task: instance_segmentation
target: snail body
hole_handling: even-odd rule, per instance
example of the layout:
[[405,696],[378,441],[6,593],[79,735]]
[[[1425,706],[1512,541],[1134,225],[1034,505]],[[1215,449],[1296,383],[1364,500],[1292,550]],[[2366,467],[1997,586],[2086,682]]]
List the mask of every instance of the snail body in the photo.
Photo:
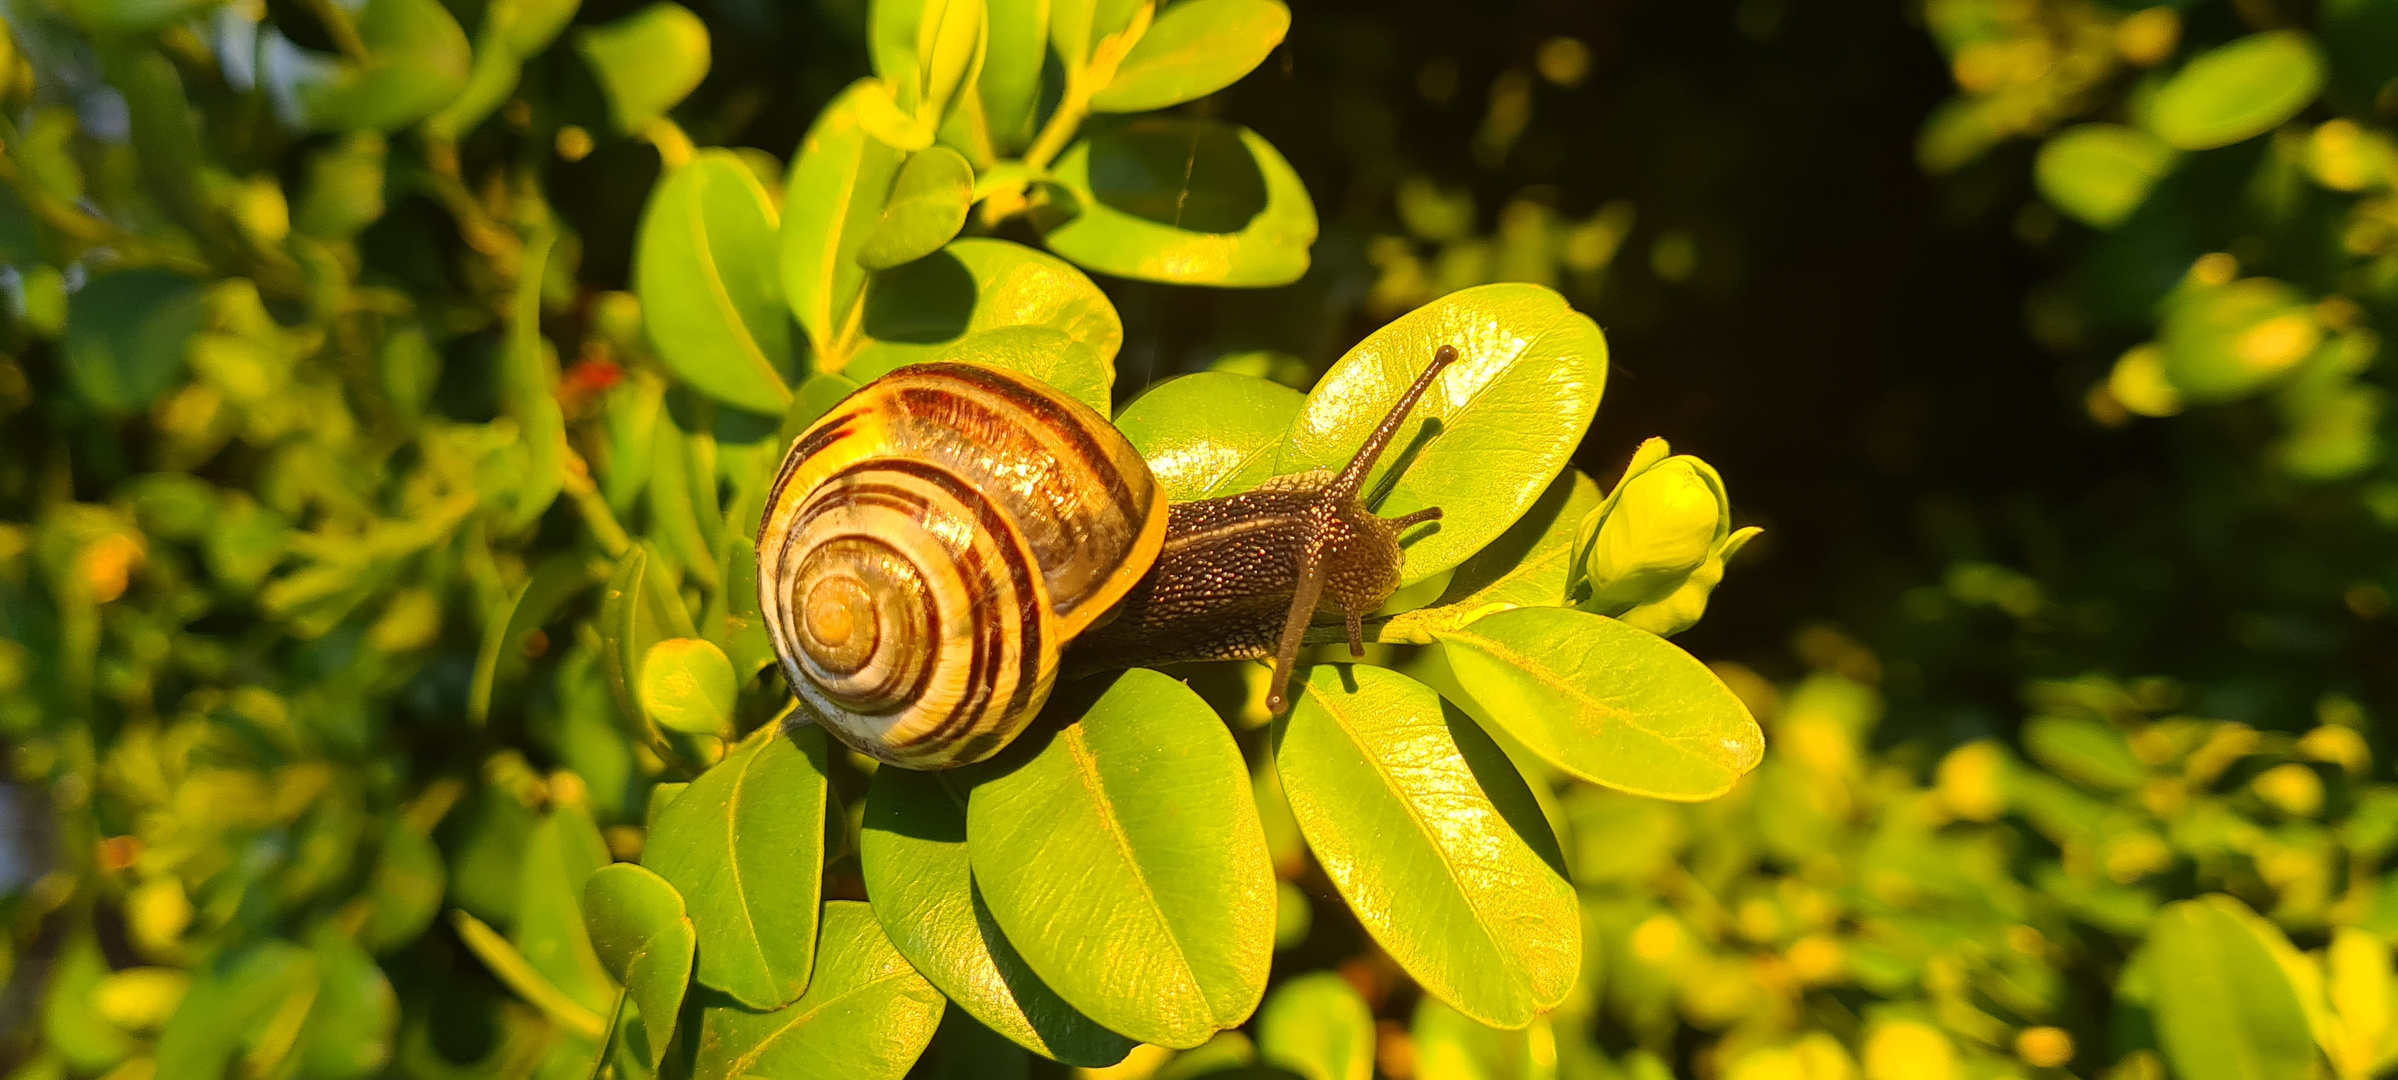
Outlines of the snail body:
[[1319,613],[1345,617],[1353,653],[1361,652],[1359,617],[1379,607],[1400,583],[1400,531],[1438,516],[1436,509],[1385,520],[1358,498],[1366,474],[1417,399],[1456,353],[1445,346],[1345,469],[1278,477],[1246,493],[1169,505],[1132,445],[1097,411],[1022,376],[972,365],[939,362],[900,368],[854,392],[793,442],[769,496],[757,543],[761,612],[801,712],[862,753],[902,767],[943,769],[996,754],[1037,714],[1063,669],[1073,673],[1195,660],[1277,659],[1270,706],[1276,713],[1307,624]]

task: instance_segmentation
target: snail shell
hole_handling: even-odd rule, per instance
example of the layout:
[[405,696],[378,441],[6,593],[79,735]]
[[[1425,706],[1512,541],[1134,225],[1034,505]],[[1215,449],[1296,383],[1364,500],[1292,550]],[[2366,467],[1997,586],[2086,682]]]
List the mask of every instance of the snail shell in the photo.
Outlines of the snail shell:
[[1135,449],[1102,415],[1069,397],[1011,373],[969,365],[940,363],[902,368],[860,389],[802,434],[789,452],[767,502],[758,542],[760,603],[770,635],[803,711],[847,743],[888,763],[934,769],[981,760],[1005,745],[1040,709],[1056,679],[1063,647],[1125,595],[1157,559],[1168,521],[1167,505]]

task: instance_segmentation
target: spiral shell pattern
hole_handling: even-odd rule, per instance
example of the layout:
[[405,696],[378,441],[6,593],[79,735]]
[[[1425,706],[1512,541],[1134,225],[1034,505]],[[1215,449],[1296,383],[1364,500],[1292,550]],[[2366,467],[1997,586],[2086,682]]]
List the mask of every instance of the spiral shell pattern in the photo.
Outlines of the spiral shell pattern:
[[1165,533],[1166,504],[1135,449],[1096,411],[1022,376],[972,365],[940,363],[900,368],[851,395],[794,441],[769,497],[758,540],[760,602],[776,652],[806,715],[864,754],[908,768],[941,768],[982,760],[1012,740],[1047,699],[1064,645],[1124,596],[1154,561]]

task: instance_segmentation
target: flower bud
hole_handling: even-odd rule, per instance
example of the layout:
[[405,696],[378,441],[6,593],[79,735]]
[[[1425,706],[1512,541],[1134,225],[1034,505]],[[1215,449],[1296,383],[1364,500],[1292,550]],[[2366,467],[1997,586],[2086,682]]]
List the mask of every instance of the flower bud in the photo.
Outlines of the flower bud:
[[1729,512],[1720,478],[1701,460],[1687,456],[1671,456],[1639,470],[1644,451],[1617,490],[1597,513],[1602,514],[1582,564],[1590,589],[1590,604],[1610,614],[1669,597],[1704,565],[1729,534]]

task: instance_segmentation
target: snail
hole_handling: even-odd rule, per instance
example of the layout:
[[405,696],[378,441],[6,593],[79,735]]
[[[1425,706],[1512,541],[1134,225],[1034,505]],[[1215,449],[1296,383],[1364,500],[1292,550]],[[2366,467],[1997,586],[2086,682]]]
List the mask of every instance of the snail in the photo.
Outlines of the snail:
[[864,754],[900,766],[931,770],[976,762],[997,753],[1036,716],[1061,674],[1186,661],[1275,658],[1268,708],[1278,716],[1289,704],[1285,691],[1308,625],[1318,613],[1343,616],[1352,655],[1363,655],[1360,617],[1382,606],[1400,583],[1402,530],[1440,517],[1437,507],[1382,519],[1360,499],[1366,476],[1422,395],[1458,354],[1445,345],[1343,468],[1282,476],[1233,496],[1169,504],[1133,445],[1095,410],[1021,375],[969,364],[938,362],[901,367],[855,391],[793,441],[769,494],[756,543],[761,612],[800,712]]

